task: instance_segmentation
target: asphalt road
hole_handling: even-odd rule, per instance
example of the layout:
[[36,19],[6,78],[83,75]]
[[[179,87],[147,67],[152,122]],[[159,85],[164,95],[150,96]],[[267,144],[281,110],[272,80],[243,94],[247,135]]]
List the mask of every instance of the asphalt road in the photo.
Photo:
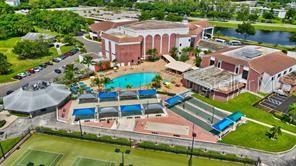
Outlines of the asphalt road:
[[[78,51],[78,53],[65,59],[58,63],[54,63],[54,65],[50,66],[49,66],[41,71],[32,75],[17,81],[1,84],[0,85],[0,97],[1,97],[5,96],[7,91],[9,90],[13,90],[14,91],[26,84],[31,82],[35,82],[40,80],[47,81],[52,81],[60,74],[55,73],[54,70],[60,68],[62,68],[62,66],[69,64],[73,62],[77,59],[78,59],[80,53]],[[79,36],[75,38],[82,42],[83,42],[86,48],[87,52],[91,52],[98,53],[100,50],[99,46],[97,42],[92,42],[84,39],[83,37]]]

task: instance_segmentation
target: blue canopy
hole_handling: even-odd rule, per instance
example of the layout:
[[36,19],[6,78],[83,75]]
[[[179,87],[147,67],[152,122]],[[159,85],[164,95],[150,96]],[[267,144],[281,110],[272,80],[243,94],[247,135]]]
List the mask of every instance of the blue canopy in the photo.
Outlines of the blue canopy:
[[141,109],[141,105],[140,104],[137,104],[133,105],[124,105],[120,106],[121,113],[122,112],[130,112],[135,111],[139,112],[143,109]]
[[98,96],[100,99],[104,99],[117,98],[118,97],[118,93],[116,92],[99,92]]
[[153,96],[157,94],[157,91],[154,89],[150,89],[146,90],[138,90],[138,92],[139,96]]
[[232,125],[233,125],[233,121],[230,120],[226,118],[223,119],[212,126],[214,129],[220,132],[222,132],[227,128]]
[[75,109],[73,110],[73,114],[71,114],[75,116],[79,116],[94,115],[95,113],[95,109],[97,108],[78,108],[80,109]]
[[227,118],[234,122],[236,122],[240,120],[242,116],[243,118],[244,115],[240,112],[238,111],[231,114],[232,115],[227,116]]
[[183,98],[181,96],[177,95],[175,96],[165,100],[166,103],[170,106],[172,106],[178,103],[183,101]]

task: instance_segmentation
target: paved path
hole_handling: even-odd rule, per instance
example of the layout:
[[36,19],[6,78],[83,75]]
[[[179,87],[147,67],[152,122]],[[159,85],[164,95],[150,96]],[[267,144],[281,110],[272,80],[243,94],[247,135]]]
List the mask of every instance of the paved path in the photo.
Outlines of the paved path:
[[[256,150],[248,149],[241,147],[219,143],[213,143],[195,141],[195,148],[205,149],[214,151],[221,152],[243,156],[246,156],[255,160],[259,157],[265,163],[269,165],[280,166],[291,166],[296,164],[296,148],[285,152],[277,153],[270,153]],[[170,137],[140,133],[133,132],[127,131],[123,131],[90,127],[83,126],[82,128],[84,132],[96,134],[101,135],[109,135],[107,136],[126,138],[138,141],[149,141],[157,143],[162,143],[172,145],[187,146],[191,146],[191,140],[182,138]],[[6,135],[10,137],[16,136],[29,128],[38,126],[42,126],[51,128],[56,129],[61,129],[75,131],[79,131],[79,125],[71,125],[63,123],[56,121],[55,113],[50,113],[45,115],[44,115],[30,119],[24,118],[20,118],[7,128],[4,130]]]

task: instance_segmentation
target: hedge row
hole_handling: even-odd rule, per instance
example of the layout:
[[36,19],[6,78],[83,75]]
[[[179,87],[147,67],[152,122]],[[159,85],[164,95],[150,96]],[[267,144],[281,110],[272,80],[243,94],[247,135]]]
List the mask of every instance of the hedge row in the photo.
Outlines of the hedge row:
[[[102,142],[121,145],[127,146],[131,146],[131,142],[127,139],[123,138],[113,138],[110,136],[102,136],[98,137],[98,136],[94,134],[84,133],[82,138],[79,132],[69,132],[65,130],[53,130],[49,128],[41,127],[36,127],[36,132],[42,133],[50,135],[61,136],[65,137],[83,139],[93,141]],[[193,155],[216,159],[232,161],[244,163],[249,164],[255,164],[255,161],[251,159],[247,158],[242,158],[232,154],[222,154],[217,152],[211,151],[203,151],[199,149],[194,149],[193,151]],[[191,150],[187,148],[182,146],[174,146],[174,147],[164,144],[159,144],[157,145],[151,142],[147,142],[145,141],[138,144],[138,147],[146,149],[149,149],[161,151],[170,152],[178,154],[189,154]]]
[[69,132],[65,130],[53,130],[49,128],[39,127],[37,127],[36,130],[36,132],[42,133],[50,135],[62,136],[65,137],[83,139],[92,141],[103,142],[108,143],[121,145],[130,146],[130,142],[128,139],[122,138],[113,138],[110,136],[98,136],[94,134],[86,133],[83,134],[83,137],[81,137],[80,132]]
[[[216,159],[231,161],[239,162],[247,164],[254,164],[257,163],[253,160],[248,158],[242,158],[237,156],[233,154],[222,154],[218,152],[210,151],[203,151],[199,149],[194,149],[193,151],[193,155]],[[143,142],[137,145],[140,147],[146,149],[151,149],[161,151],[171,152],[179,154],[190,154],[190,149],[185,147],[179,146],[174,146],[174,147],[164,144],[159,144],[157,145],[151,142]]]

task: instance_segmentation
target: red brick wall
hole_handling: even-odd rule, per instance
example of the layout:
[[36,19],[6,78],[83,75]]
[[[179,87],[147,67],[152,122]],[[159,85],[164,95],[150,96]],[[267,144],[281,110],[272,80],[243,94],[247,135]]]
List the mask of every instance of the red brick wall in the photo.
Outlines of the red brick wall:
[[170,37],[166,34],[165,33],[162,37],[162,52],[160,53],[164,54],[168,54],[169,50],[168,52],[169,45],[168,47],[169,42],[168,44],[169,38]]
[[157,49],[158,54],[160,54],[161,50],[160,49],[160,42],[161,38],[160,35],[155,35],[154,38],[154,48]]
[[246,89],[251,91],[256,92],[259,90],[259,82],[261,75],[255,71],[251,69],[249,69],[249,74],[248,76]]
[[112,59],[112,54],[111,41],[109,41],[109,54],[108,54],[110,62]]
[[222,61],[222,63],[221,68],[228,71],[233,72],[234,72],[235,68],[235,65]]
[[125,63],[125,65],[127,65],[129,61],[131,64],[133,60],[134,63],[137,63],[141,56],[141,50],[142,52],[141,46],[142,48],[141,44],[134,44],[130,45],[116,45],[116,54],[117,62],[121,63]]
[[146,35],[145,42],[146,45],[145,48],[146,46],[145,50],[146,48],[145,52],[150,49],[152,49],[152,37],[153,36],[149,35],[147,37]]
[[210,63],[210,57],[203,57],[202,60],[200,67],[203,68],[208,67]]
[[227,95],[219,92],[214,92],[213,99],[219,101],[227,101]]
[[171,34],[170,37],[170,47],[168,48],[172,49],[171,48],[175,47],[176,43],[176,34]]

